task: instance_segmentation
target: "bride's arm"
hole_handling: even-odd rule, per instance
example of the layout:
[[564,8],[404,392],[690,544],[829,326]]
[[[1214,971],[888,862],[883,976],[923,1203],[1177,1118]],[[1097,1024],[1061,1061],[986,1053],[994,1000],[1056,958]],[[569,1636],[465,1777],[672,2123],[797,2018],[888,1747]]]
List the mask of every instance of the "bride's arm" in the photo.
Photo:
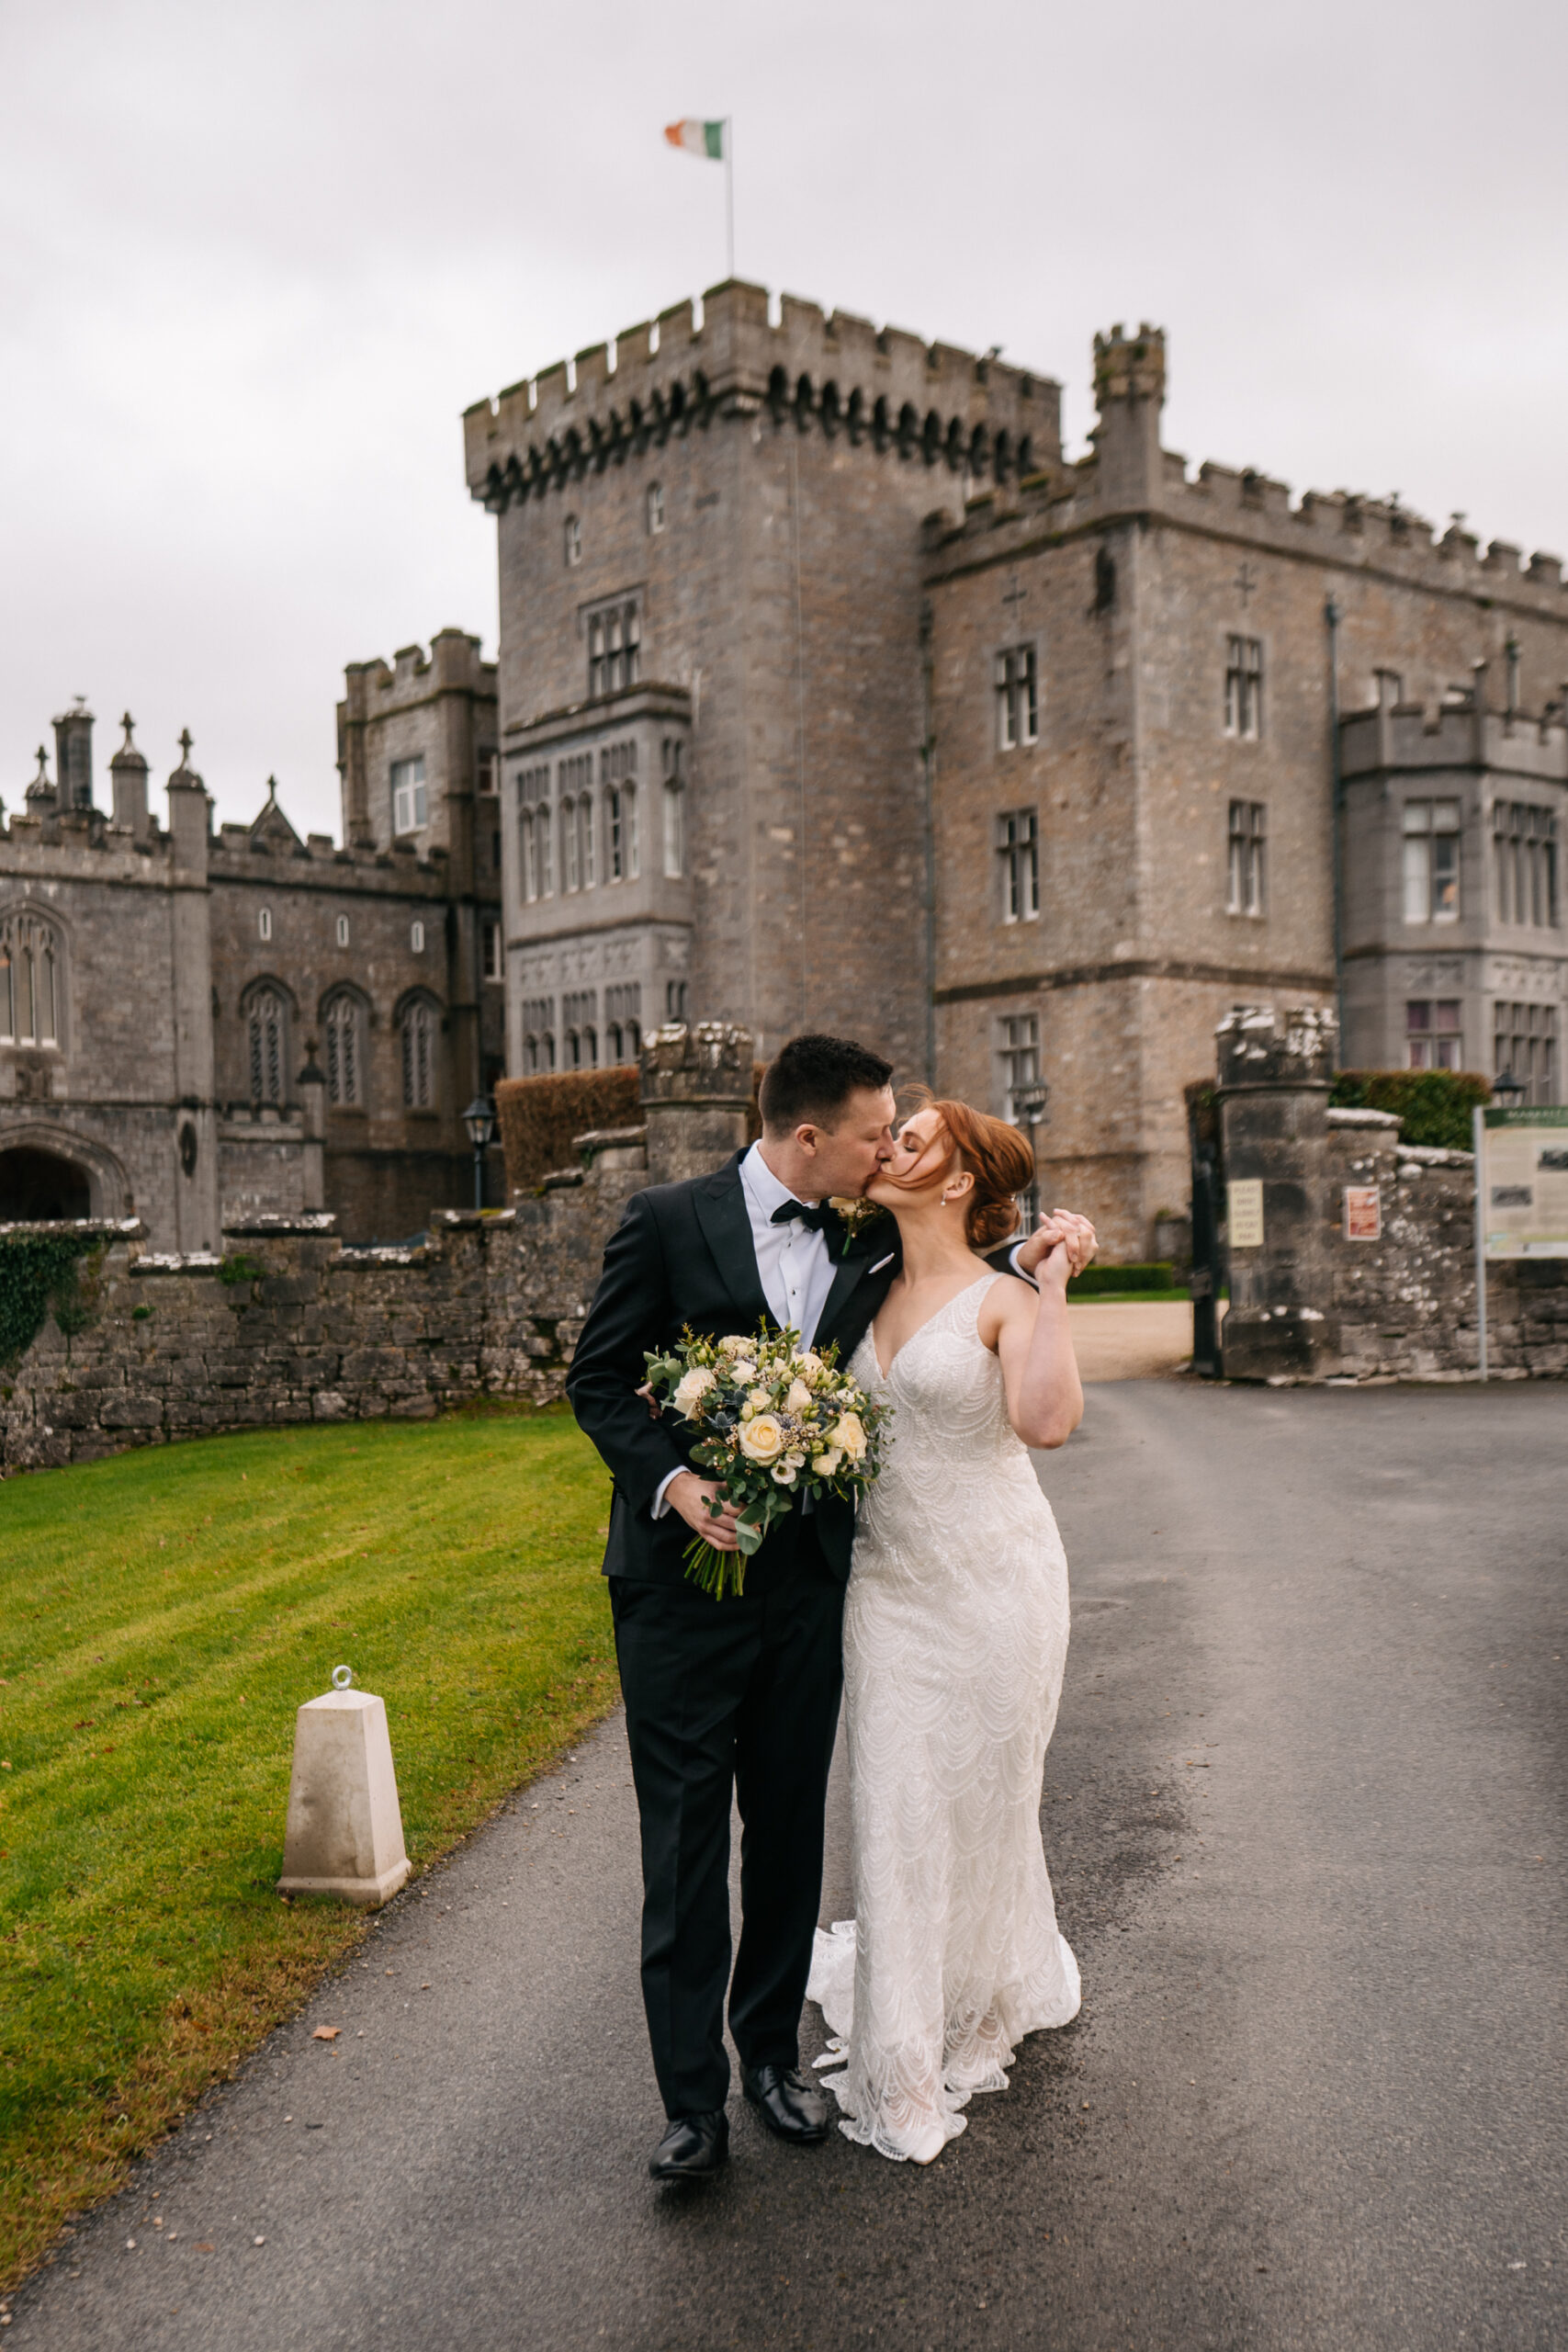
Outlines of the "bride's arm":
[[995,1283],[983,1304],[979,1336],[997,1351],[1002,1367],[1010,1424],[1023,1444],[1035,1449],[1053,1449],[1063,1444],[1082,1419],[1083,1396],[1067,1320],[1066,1292],[1068,1275],[1093,1256],[1093,1232],[1084,1220],[1053,1218],[1043,1225],[1042,1233],[1051,1233],[1051,1245],[1034,1274],[1035,1293],[1011,1279]]

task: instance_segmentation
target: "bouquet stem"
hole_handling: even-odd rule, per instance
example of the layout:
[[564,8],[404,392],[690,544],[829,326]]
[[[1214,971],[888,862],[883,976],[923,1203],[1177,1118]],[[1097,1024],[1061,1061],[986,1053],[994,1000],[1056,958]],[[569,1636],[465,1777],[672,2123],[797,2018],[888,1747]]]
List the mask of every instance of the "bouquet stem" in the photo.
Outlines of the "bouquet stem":
[[688,1578],[717,1600],[728,1596],[740,1597],[743,1593],[747,1554],[743,1551],[721,1552],[699,1536],[687,1548],[683,1555]]

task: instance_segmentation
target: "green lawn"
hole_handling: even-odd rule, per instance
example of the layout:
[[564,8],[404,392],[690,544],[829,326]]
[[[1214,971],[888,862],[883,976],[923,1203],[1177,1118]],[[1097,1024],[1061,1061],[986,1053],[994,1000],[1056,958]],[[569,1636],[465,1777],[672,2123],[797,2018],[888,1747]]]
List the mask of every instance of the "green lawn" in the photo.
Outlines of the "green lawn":
[[365,1933],[361,1916],[325,1901],[286,1904],[276,1896],[296,1709],[344,1662],[387,1702],[408,1850],[417,1872],[607,1707],[615,1693],[613,1646],[599,1561],[609,1477],[568,1416],[556,1412],[261,1432],[159,1448],[0,1485],[0,2287],[20,2276],[66,2215],[113,2187],[131,2156],[304,1998],[327,1964]]

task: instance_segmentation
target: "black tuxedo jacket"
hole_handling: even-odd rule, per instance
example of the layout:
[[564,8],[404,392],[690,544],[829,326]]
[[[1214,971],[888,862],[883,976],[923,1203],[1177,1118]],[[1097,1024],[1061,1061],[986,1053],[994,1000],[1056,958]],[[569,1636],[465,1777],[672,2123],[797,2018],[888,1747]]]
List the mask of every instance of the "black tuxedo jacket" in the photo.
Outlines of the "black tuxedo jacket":
[[[614,1489],[604,1574],[660,1584],[684,1582],[683,1555],[693,1532],[677,1512],[654,1521],[650,1506],[668,1474],[693,1464],[687,1428],[669,1410],[656,1422],[636,1389],[646,1381],[645,1351],[674,1348],[686,1327],[708,1339],[778,1327],[767,1306],[758,1272],[738,1153],[714,1175],[636,1193],[605,1251],[603,1273],[565,1384],[576,1418],[613,1473]],[[897,1234],[890,1221],[875,1220],[868,1231],[845,1242],[841,1229],[829,1227],[826,1237],[834,1262],[833,1279],[813,1341],[818,1350],[837,1341],[840,1364],[847,1364],[886,1294],[897,1264]],[[811,1515],[818,1544],[834,1575],[848,1579],[853,1534],[853,1508],[849,1502],[826,1498]]]

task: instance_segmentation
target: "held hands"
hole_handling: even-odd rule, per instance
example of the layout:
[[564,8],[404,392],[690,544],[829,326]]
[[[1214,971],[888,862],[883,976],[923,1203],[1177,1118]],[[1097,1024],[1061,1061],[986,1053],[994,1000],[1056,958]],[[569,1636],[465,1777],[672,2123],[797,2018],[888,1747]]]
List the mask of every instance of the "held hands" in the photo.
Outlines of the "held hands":
[[1096,1254],[1098,1244],[1094,1227],[1087,1218],[1059,1208],[1042,1215],[1035,1233],[1017,1250],[1016,1261],[1019,1271],[1032,1276],[1043,1286],[1048,1282],[1064,1293],[1068,1278],[1083,1271]]

